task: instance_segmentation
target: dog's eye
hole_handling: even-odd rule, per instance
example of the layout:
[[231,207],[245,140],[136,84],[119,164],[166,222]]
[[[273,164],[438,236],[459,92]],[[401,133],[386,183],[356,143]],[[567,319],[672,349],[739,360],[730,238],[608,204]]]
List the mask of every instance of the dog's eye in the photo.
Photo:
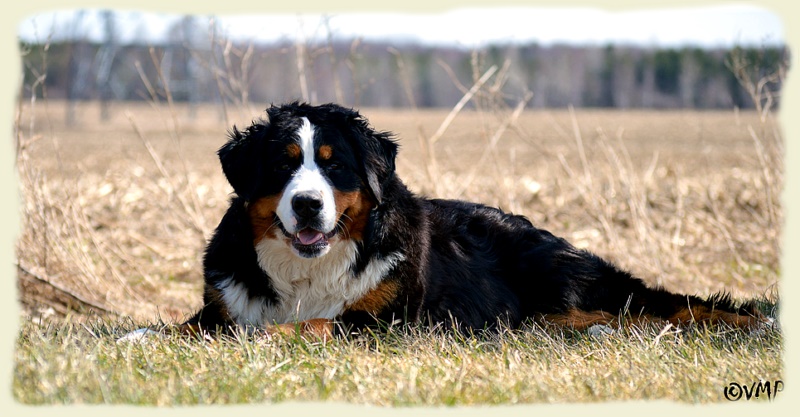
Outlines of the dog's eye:
[[277,172],[287,172],[291,170],[291,166],[288,164],[282,164],[278,165],[273,169]]
[[327,171],[337,171],[343,168],[342,164],[340,162],[334,161],[325,161],[323,164],[323,168]]

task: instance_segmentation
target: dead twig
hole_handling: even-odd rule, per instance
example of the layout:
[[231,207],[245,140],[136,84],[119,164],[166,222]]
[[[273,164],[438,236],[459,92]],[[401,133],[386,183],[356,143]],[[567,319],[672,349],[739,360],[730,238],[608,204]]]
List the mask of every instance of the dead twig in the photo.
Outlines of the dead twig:
[[82,304],[105,313],[117,316],[118,313],[108,308],[85,299],[79,295],[55,283],[48,277],[35,273],[30,269],[16,262],[17,269],[25,274],[24,275],[32,278],[38,282],[42,283],[50,287],[56,291]]

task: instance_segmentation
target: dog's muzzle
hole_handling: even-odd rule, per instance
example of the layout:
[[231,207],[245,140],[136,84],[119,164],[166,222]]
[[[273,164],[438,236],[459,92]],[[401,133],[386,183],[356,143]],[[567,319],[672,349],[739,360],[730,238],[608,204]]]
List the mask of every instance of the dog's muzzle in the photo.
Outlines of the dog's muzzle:
[[304,191],[298,193],[292,197],[291,203],[292,211],[297,221],[296,234],[287,236],[291,239],[292,245],[302,257],[311,258],[323,255],[329,247],[329,243],[328,239],[335,235],[335,229],[327,233],[323,231],[323,222],[320,215],[322,213],[324,201],[321,194],[316,191]]

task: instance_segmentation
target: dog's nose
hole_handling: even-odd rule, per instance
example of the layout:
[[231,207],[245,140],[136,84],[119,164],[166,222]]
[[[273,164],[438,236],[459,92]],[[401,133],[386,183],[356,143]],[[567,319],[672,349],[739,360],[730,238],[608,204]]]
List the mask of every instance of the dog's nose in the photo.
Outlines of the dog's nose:
[[306,191],[296,194],[292,199],[291,204],[294,211],[300,218],[309,219],[314,217],[321,212],[323,203],[321,194],[315,191]]

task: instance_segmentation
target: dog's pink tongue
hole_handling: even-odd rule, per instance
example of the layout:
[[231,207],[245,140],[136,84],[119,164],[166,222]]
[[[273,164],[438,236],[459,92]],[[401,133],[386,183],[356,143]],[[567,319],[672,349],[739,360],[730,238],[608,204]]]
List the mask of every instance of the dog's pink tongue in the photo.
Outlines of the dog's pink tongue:
[[297,233],[297,237],[301,244],[306,245],[310,245],[315,243],[323,239],[324,235],[320,232],[315,230],[309,229],[303,229]]

